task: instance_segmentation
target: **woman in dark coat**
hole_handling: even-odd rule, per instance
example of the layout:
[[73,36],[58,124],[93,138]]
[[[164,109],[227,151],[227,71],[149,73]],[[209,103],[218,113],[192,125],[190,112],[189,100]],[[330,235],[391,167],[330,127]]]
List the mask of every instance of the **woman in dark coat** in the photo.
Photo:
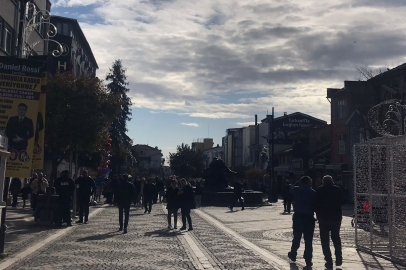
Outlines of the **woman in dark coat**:
[[168,229],[171,229],[171,216],[173,213],[174,217],[174,224],[173,228],[177,230],[177,221],[179,205],[179,194],[178,196],[179,191],[178,186],[177,188],[178,183],[176,179],[175,179],[171,181],[171,185],[167,188],[166,195],[166,197],[168,213],[167,217],[168,221]]
[[193,191],[193,189],[186,180],[185,178],[181,179],[181,184],[182,188],[178,193],[180,196],[181,208],[182,216],[182,220],[183,226],[179,229],[182,230],[186,230],[186,219],[187,219],[189,226],[189,231],[193,230],[191,217],[190,214],[191,209],[195,209],[195,199]]

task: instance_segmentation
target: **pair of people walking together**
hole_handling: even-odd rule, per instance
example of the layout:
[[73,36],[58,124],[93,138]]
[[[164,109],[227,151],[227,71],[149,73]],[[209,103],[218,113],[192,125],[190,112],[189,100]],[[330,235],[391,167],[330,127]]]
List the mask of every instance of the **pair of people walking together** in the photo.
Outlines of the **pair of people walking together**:
[[186,230],[186,225],[189,225],[188,229],[189,231],[193,230],[192,222],[190,214],[191,209],[195,208],[195,198],[192,187],[189,184],[185,179],[181,179],[181,188],[178,188],[178,181],[174,179],[171,183],[171,185],[167,190],[166,195],[168,214],[168,229],[172,229],[171,222],[171,217],[173,213],[174,219],[174,224],[173,228],[177,230],[177,223],[178,209],[181,208],[183,226],[179,230]]
[[319,223],[320,233],[320,237],[324,256],[326,261],[325,265],[328,269],[333,267],[333,261],[329,243],[330,233],[335,248],[336,266],[342,266],[342,256],[341,241],[339,233],[341,225],[342,215],[342,205],[344,201],[343,193],[340,187],[334,185],[333,180],[331,176],[326,175],[323,179],[323,186],[319,187],[316,192],[312,188],[312,179],[307,176],[302,177],[298,183],[294,185],[291,189],[293,196],[293,204],[295,212],[293,216],[293,239],[291,249],[287,256],[293,261],[296,261],[297,253],[303,235],[305,243],[304,259],[306,263],[306,267],[312,267],[312,262],[313,248],[312,244],[315,226],[314,212],[315,212]]

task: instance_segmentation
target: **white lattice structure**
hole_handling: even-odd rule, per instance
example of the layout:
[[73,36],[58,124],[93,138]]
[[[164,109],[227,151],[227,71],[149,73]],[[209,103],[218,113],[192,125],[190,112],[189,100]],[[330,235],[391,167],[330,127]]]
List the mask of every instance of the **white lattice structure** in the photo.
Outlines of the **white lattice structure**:
[[384,136],[354,146],[355,221],[355,226],[356,246],[361,250],[379,255],[402,264],[406,264],[406,136]]

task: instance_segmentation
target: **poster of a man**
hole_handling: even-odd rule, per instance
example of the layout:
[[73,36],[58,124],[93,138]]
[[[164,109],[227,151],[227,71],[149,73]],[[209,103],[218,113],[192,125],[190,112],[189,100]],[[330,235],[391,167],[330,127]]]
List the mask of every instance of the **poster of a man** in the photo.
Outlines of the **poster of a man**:
[[7,123],[5,131],[6,135],[8,138],[9,146],[9,150],[15,149],[19,152],[22,151],[26,151],[28,144],[28,140],[34,136],[34,130],[33,121],[25,116],[27,112],[28,108],[25,103],[20,103],[18,106],[18,115],[16,116],[10,117]]

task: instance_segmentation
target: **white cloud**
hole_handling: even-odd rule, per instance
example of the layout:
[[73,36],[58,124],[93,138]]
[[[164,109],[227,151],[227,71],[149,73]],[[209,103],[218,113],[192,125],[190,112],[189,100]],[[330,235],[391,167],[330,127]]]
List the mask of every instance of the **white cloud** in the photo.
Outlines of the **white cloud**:
[[[91,15],[100,19],[99,24],[80,23],[100,66],[99,77],[103,77],[115,59],[122,59],[129,79],[132,99],[135,107],[184,114],[192,117],[248,119],[257,113],[275,108],[277,112],[290,112],[300,111],[328,121],[330,117],[330,105],[325,99],[327,87],[343,87],[343,81],[356,78],[355,68],[361,64],[393,67],[406,61],[406,26],[402,23],[406,5],[396,0],[386,4],[381,0],[378,5],[365,0],[332,0],[328,1],[308,0],[265,1],[233,0],[226,1],[210,0],[202,1],[180,0],[57,0],[55,6],[83,6],[93,4],[98,6]],[[238,99],[237,91],[244,95]]]
[[189,126],[193,127],[197,127],[200,126],[196,123],[181,123],[181,125]]
[[237,122],[236,124],[239,126],[246,127],[251,125],[255,125],[255,122]]

